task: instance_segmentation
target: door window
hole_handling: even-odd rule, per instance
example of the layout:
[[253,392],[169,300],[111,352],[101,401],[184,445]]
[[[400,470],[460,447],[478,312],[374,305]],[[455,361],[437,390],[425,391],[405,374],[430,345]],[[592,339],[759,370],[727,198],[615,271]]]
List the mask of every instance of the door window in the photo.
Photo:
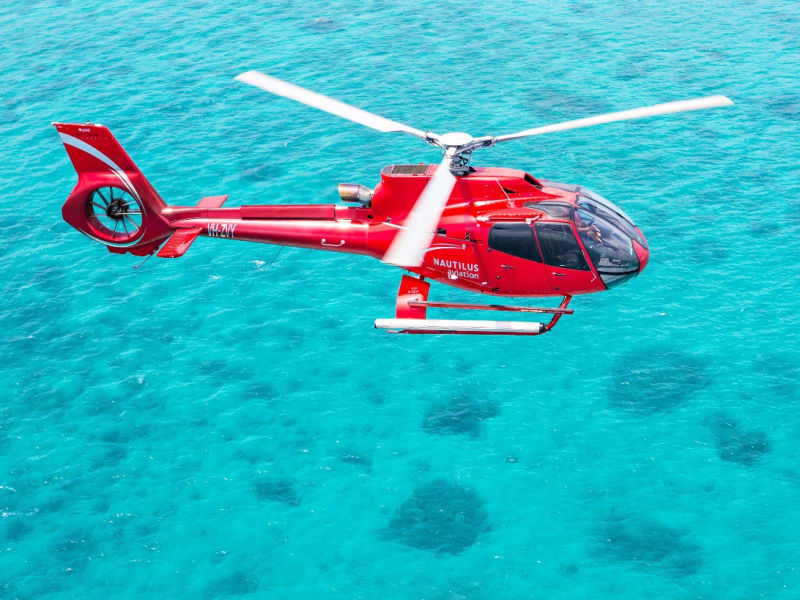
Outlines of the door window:
[[591,270],[575,237],[571,225],[564,223],[536,223],[536,231],[540,244],[545,263],[552,266],[578,270]]
[[500,223],[492,226],[490,231],[488,243],[490,248],[525,259],[538,262],[543,262],[533,232],[531,225],[524,223]]

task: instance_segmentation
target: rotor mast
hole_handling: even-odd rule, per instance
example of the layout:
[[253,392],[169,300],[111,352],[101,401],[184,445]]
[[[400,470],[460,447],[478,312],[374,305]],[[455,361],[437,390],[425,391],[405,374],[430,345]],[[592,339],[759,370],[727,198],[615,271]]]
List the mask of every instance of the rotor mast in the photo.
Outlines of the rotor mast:
[[489,147],[495,143],[495,138],[492,136],[486,136],[479,138],[473,138],[470,134],[462,132],[452,132],[446,134],[440,135],[429,133],[426,141],[441,148],[444,154],[451,152],[453,157],[450,169],[453,175],[461,176],[469,173],[469,164],[472,153],[474,149],[482,147]]

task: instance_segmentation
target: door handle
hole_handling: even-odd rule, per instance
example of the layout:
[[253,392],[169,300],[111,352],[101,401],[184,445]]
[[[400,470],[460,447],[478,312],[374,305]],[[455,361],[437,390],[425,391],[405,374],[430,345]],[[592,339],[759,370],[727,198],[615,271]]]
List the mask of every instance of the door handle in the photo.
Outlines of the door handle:
[[514,270],[514,267],[510,265],[506,265],[504,264],[500,266],[504,269],[507,269]]
[[561,273],[553,272],[553,276],[558,277],[565,277],[565,274]]

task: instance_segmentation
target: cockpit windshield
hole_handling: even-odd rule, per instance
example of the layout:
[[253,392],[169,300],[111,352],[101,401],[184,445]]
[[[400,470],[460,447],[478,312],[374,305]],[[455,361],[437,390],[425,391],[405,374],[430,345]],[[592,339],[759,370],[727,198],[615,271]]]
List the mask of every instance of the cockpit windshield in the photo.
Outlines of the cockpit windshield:
[[633,221],[623,210],[606,198],[593,191],[581,186],[580,189],[580,194],[584,195],[600,204],[605,206],[612,211],[618,214],[632,225],[634,225]]
[[601,219],[606,222],[611,224],[617,229],[622,231],[630,238],[635,239],[644,246],[644,241],[631,223],[616,213],[613,212],[602,205],[584,196],[578,196],[576,203],[579,209],[593,217]]
[[633,221],[622,210],[605,198],[585,188],[581,188],[576,201],[578,206],[611,223],[623,231],[632,238],[637,240],[642,246],[646,247],[645,241],[642,237],[636,230]]
[[578,208],[575,212],[574,220],[581,239],[591,259],[599,273],[611,275],[638,271],[639,266],[638,259],[632,244],[631,238],[613,224],[603,218],[597,213],[593,213],[583,208]]
[[[623,210],[602,196],[582,186],[541,180],[544,186],[554,188],[575,194],[574,204],[555,199],[525,203],[524,206],[541,210],[551,219],[572,220],[589,258],[606,286],[610,288],[634,277],[647,262],[648,250],[646,242],[632,221]],[[555,264],[548,260],[546,246],[548,239],[543,239],[544,230],[540,231],[539,226],[546,224],[536,221],[536,227],[546,264]]]

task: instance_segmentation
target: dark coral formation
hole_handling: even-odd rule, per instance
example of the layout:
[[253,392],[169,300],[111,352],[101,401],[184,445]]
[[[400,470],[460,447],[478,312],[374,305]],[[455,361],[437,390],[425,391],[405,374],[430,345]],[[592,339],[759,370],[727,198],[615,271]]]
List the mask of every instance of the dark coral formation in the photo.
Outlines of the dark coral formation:
[[382,532],[384,537],[415,548],[441,553],[458,554],[478,541],[479,537],[490,529],[487,513],[481,500],[473,490],[454,484],[442,479],[418,485],[411,497],[399,506],[386,529]]
[[736,421],[724,414],[720,413],[708,419],[707,423],[715,437],[716,444],[720,458],[725,461],[732,462],[747,466],[751,466],[758,462],[764,455],[770,451],[770,445],[765,433],[757,430],[743,430]]
[[5,526],[2,530],[2,540],[9,542],[17,542],[30,533],[34,529],[20,516],[4,518]]
[[727,258],[728,254],[728,250],[723,246],[719,244],[719,240],[715,237],[710,235],[703,236],[701,235],[692,238],[693,250],[689,257],[691,260],[704,265],[717,263]]
[[97,553],[97,545],[93,538],[87,532],[79,531],[73,531],[72,533],[58,540],[53,548],[58,564],[72,572],[79,571],[88,566]]
[[298,506],[301,501],[294,489],[293,483],[289,480],[285,479],[261,479],[254,482],[252,488],[258,499],[279,502],[291,506]]
[[800,95],[785,94],[775,98],[771,101],[767,103],[767,108],[774,114],[780,117],[796,122],[800,116]]
[[259,581],[250,574],[243,571],[237,571],[231,574],[210,582],[205,588],[204,593],[204,598],[217,598],[227,596],[236,596],[248,594],[255,592],[259,586]]
[[370,457],[361,453],[349,451],[346,451],[340,455],[340,459],[342,462],[354,465],[360,468],[363,472],[370,472],[372,467],[372,461]]
[[662,570],[673,576],[684,576],[696,573],[702,565],[701,547],[686,539],[689,533],[663,524],[648,518],[614,516],[602,524],[598,537],[598,549],[601,556],[618,561],[629,562],[640,568],[650,570]]
[[634,411],[651,413],[671,410],[681,405],[694,393],[706,387],[711,382],[703,361],[685,352],[668,348],[649,348],[624,355],[615,366],[616,379],[609,389],[609,397],[613,403]]
[[607,100],[600,95],[576,94],[565,92],[563,87],[555,86],[550,86],[537,89],[526,98],[525,103],[535,114],[556,118],[562,116],[570,119],[569,115],[582,114],[601,114],[609,111],[610,105]]
[[343,26],[330,18],[326,17],[318,17],[304,25],[306,27],[317,32],[324,33],[340,29]]
[[98,468],[113,468],[117,466],[119,462],[125,459],[128,453],[124,445],[108,444],[102,455],[92,462]]
[[579,566],[574,563],[566,563],[561,565],[559,569],[562,574],[566,575],[576,575],[579,571]]
[[269,400],[274,398],[278,395],[274,386],[269,382],[263,381],[265,382],[255,382],[248,386],[246,393],[246,397],[254,399],[260,399]]
[[274,164],[266,163],[246,168],[239,173],[239,178],[255,182],[261,182],[274,180],[281,175],[283,169],[279,166]]
[[427,432],[441,435],[456,434],[464,434],[474,437],[480,436],[482,422],[499,414],[499,406],[487,400],[477,400],[462,396],[456,398],[445,404],[435,404],[428,409],[421,427]]
[[795,356],[786,354],[788,355],[772,355],[764,357],[757,361],[756,368],[766,379],[768,388],[773,396],[788,398],[796,394],[800,385],[800,363]]

